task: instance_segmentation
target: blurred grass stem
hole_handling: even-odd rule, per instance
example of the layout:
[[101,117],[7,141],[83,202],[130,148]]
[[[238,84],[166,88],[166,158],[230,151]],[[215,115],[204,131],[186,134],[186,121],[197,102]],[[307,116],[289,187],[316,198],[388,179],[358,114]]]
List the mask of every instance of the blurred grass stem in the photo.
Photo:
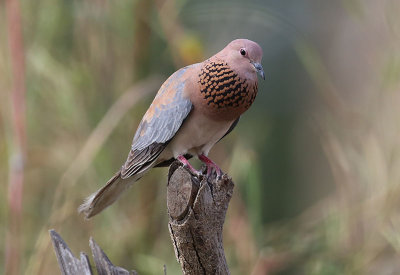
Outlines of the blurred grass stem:
[[[72,187],[77,183],[79,179],[87,169],[107,139],[124,116],[133,106],[146,96],[157,90],[160,86],[161,81],[161,77],[157,76],[153,76],[136,84],[126,91],[110,108],[88,138],[77,156],[62,176],[55,192],[51,213],[48,223],[43,226],[35,245],[35,249],[36,253],[33,254],[29,261],[26,274],[41,274],[41,265],[44,263],[38,259],[44,258],[48,247],[51,243],[48,237],[48,229],[51,227],[58,228],[58,225],[64,221],[70,215],[77,212],[77,205],[74,205],[72,201],[68,200],[70,192],[74,192]],[[61,228],[56,230],[61,231]]]
[[7,202],[8,208],[8,221],[6,235],[5,260],[5,264],[4,268],[5,274],[19,274],[19,268],[21,264],[21,234],[22,212],[22,199],[24,176],[24,165],[26,152],[25,109],[25,69],[23,39],[22,35],[20,5],[18,0],[5,0],[7,20],[7,37],[10,56],[10,61],[12,69],[12,87],[11,91],[12,107],[12,140],[9,147],[9,169],[8,198]]

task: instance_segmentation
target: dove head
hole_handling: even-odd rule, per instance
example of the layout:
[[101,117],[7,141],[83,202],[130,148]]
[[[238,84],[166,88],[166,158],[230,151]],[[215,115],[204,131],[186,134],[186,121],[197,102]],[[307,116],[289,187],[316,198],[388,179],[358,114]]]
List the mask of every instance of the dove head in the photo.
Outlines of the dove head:
[[222,51],[217,54],[217,56],[227,62],[230,67],[241,74],[244,78],[250,79],[257,80],[257,72],[265,80],[265,75],[261,63],[263,53],[261,47],[257,43],[250,40],[244,39],[236,39],[229,43]]

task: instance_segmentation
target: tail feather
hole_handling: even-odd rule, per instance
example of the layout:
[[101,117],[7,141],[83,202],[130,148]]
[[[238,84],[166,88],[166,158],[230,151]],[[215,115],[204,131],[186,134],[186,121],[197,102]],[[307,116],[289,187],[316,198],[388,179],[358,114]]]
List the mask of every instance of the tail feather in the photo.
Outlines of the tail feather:
[[82,205],[78,208],[78,212],[84,214],[86,219],[88,219],[94,216],[115,202],[125,190],[142,176],[138,174],[127,179],[121,179],[121,171],[118,171],[106,184],[106,185],[85,199]]

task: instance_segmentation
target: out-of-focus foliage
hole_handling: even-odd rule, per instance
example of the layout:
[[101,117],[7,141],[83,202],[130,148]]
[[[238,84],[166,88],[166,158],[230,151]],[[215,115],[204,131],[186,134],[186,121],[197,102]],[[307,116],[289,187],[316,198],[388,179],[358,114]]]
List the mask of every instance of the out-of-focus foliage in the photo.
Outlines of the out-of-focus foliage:
[[[169,274],[179,274],[180,270],[175,258],[168,234],[165,195],[166,169],[156,169],[144,177],[117,203],[89,222],[78,216],[76,210],[83,198],[103,185],[125,160],[135,128],[157,90],[150,90],[122,117],[104,122],[105,115],[125,92],[153,76],[160,75],[162,80],[182,66],[203,60],[225,46],[232,39],[242,37],[257,41],[264,50],[263,64],[267,78],[260,85],[259,95],[252,108],[244,115],[235,131],[213,149],[211,156],[234,179],[236,186],[224,229],[225,249],[232,274],[395,274],[399,271],[400,230],[400,2],[395,0],[291,1],[184,1],[133,0],[119,1],[93,1],[38,0],[21,2],[26,65],[27,109],[27,157],[23,198],[22,271],[27,274],[58,274],[58,268],[47,231],[55,227],[75,252],[88,249],[88,236],[93,236],[116,265],[136,269],[142,274],[161,274],[164,263]],[[8,156],[10,149],[10,84],[12,77],[6,31],[4,0],[0,5],[0,165],[1,201],[7,202]],[[9,208],[3,202],[0,207],[0,267],[4,261],[4,246]],[[113,132],[100,142],[95,130],[100,123]],[[87,145],[90,136],[98,147]]]

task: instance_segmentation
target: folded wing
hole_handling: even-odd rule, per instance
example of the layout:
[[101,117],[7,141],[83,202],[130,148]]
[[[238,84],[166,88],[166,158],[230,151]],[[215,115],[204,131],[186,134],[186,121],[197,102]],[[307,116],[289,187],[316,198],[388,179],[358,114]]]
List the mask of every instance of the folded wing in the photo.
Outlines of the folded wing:
[[175,73],[163,84],[148,110],[139,125],[133,140],[130,152],[126,161],[121,170],[121,178],[125,179],[142,172],[152,167],[159,156],[179,129],[189,114],[192,108],[192,104],[190,100],[184,97],[184,91],[186,82],[185,71],[191,67],[185,67]]

